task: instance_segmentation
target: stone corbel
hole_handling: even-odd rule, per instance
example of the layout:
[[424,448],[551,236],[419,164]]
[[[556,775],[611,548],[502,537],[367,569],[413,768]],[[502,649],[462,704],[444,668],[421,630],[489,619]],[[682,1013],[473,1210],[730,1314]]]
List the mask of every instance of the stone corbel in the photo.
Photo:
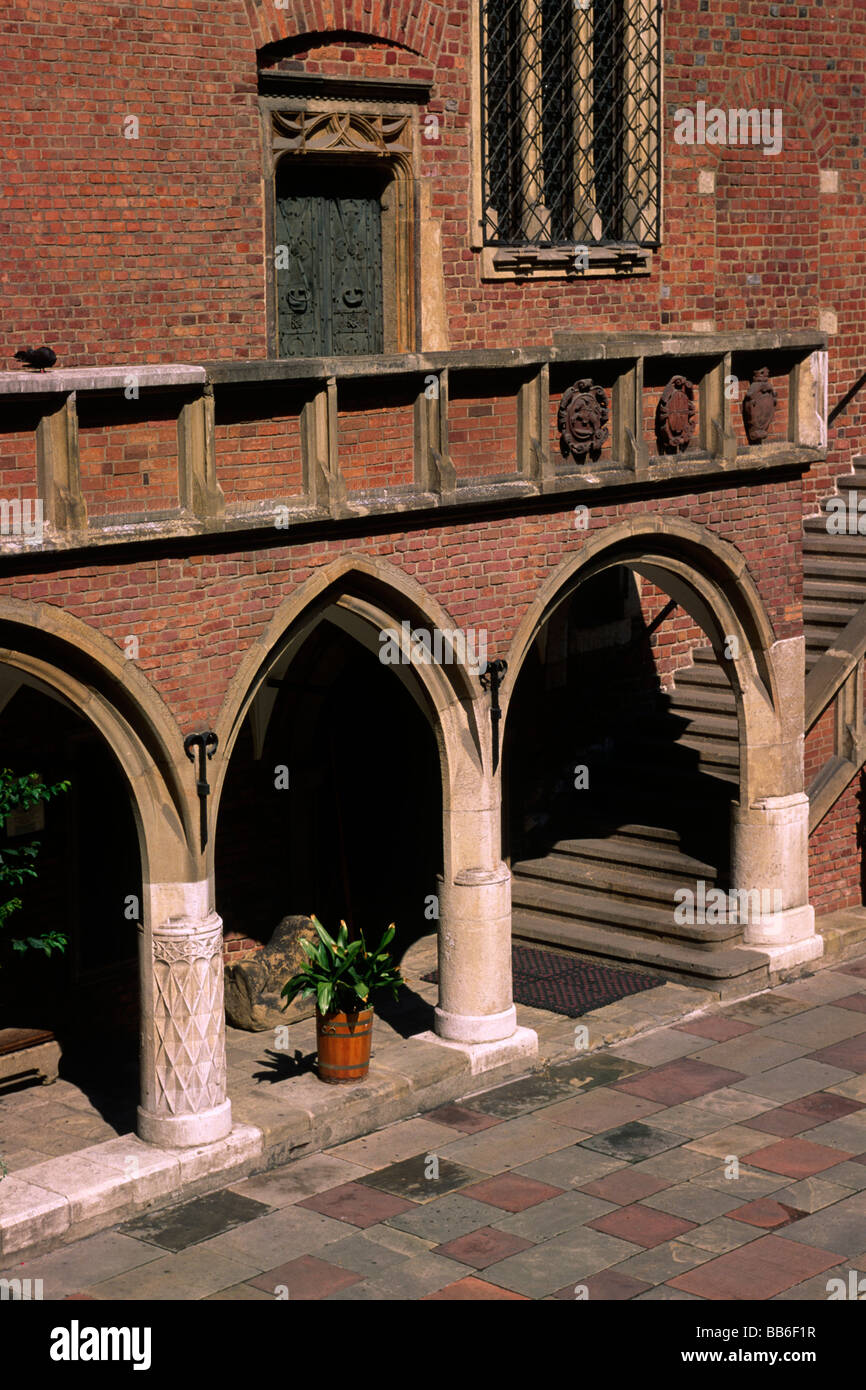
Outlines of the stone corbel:
[[416,483],[422,488],[435,493],[444,501],[453,501],[456,495],[456,470],[449,453],[448,430],[448,403],[449,383],[448,368],[443,368],[440,372],[427,374],[415,400],[415,419],[414,438]]
[[725,379],[731,375],[732,358],[730,353],[726,353],[721,360],[711,367],[702,377],[699,388],[700,440],[702,449],[712,456],[720,466],[725,467],[737,462],[737,439],[731,427],[725,392]]
[[550,399],[549,364],[544,362],[534,376],[519,386],[517,405],[518,433],[517,445],[518,470],[533,482],[541,489],[555,478],[556,463],[550,448],[549,438],[550,428]]

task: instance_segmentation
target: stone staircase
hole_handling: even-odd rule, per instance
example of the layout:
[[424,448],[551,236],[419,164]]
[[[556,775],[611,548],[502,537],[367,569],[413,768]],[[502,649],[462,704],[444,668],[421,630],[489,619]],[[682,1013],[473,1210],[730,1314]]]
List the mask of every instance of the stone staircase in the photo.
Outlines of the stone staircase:
[[[807,673],[832,646],[851,620],[866,602],[866,535],[833,534],[826,529],[831,510],[829,497],[823,503],[820,515],[808,518],[804,521],[803,596]],[[853,472],[836,478],[837,496],[848,500],[848,493],[854,493],[857,502],[866,502],[866,456],[858,456],[853,459]],[[862,512],[863,526],[866,531],[866,509]]]

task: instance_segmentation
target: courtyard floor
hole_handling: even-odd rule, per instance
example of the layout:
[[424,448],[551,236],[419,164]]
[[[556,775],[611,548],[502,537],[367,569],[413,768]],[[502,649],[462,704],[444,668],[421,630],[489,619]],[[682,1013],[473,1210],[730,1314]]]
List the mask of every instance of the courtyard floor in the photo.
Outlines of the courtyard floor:
[[540,1070],[175,1206],[152,1212],[2,1271],[3,1275],[43,1279],[44,1299],[138,1300],[401,1300],[450,1299],[827,1300],[831,1279],[850,1287],[866,1269],[866,957],[648,1032],[565,1062],[552,1057]]

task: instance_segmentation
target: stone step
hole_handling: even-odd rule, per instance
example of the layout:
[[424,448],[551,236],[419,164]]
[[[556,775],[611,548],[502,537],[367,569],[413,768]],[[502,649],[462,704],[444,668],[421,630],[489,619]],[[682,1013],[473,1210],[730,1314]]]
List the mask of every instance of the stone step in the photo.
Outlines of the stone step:
[[703,881],[706,891],[716,886],[716,870],[711,866],[694,861],[699,866],[695,872],[685,870],[660,872],[647,865],[623,865],[610,859],[552,852],[542,858],[522,860],[512,866],[513,881],[535,880],[567,889],[575,888],[601,894],[623,903],[639,902],[672,913],[677,903],[675,896],[678,889],[688,888],[697,893],[697,882]]
[[711,663],[701,662],[692,666],[681,668],[674,673],[674,687],[677,691],[687,687],[693,687],[701,689],[726,690],[732,690],[728,676],[723,667],[717,661]]
[[832,534],[827,531],[825,517],[811,517],[804,520],[803,549],[805,553],[815,553],[836,554],[848,556],[866,556],[866,535]]
[[803,608],[804,626],[818,628],[823,627],[840,629],[846,626],[862,605],[863,600],[843,603],[810,598],[804,599]]
[[742,928],[730,923],[679,923],[674,920],[674,902],[666,908],[644,901],[628,901],[575,885],[564,885],[543,879],[514,876],[512,880],[512,906],[538,915],[607,925],[629,933],[648,934],[661,938],[705,944],[708,948],[741,940]]
[[[513,913],[513,934],[516,939],[549,943],[606,961],[634,964],[663,972],[667,977],[690,983],[704,982],[721,989],[724,998],[728,992],[740,994],[763,988],[768,980],[767,957],[757,951],[735,946],[708,950],[683,942],[661,941],[637,937],[608,925],[590,921],[556,919],[521,910]],[[733,988],[725,989],[724,982],[731,982]]]
[[670,711],[687,710],[701,711],[712,715],[729,716],[736,720],[736,696],[726,681],[723,687],[716,683],[708,684],[699,683],[695,684],[681,683],[678,678],[676,685],[670,694]]
[[[677,848],[680,842],[680,832],[668,832],[677,838],[668,840],[660,840],[650,836],[632,837],[619,833],[603,838],[564,839],[554,843],[551,848],[555,855],[574,858],[579,861],[594,860],[626,866],[632,871],[646,871],[655,875],[672,876],[678,883],[689,877],[715,880],[717,869],[707,861],[687,855]],[[523,869],[522,861],[516,868]]]
[[853,582],[844,578],[840,578],[827,574],[804,576],[804,603],[808,601],[838,603],[857,607],[866,602],[866,573],[862,583]]

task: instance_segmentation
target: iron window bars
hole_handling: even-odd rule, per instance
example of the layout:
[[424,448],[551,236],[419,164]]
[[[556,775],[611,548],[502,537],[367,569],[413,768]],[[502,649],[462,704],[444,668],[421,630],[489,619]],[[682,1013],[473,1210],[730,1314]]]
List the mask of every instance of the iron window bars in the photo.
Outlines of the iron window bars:
[[659,245],[661,0],[481,0],[483,217],[484,243],[497,247]]

